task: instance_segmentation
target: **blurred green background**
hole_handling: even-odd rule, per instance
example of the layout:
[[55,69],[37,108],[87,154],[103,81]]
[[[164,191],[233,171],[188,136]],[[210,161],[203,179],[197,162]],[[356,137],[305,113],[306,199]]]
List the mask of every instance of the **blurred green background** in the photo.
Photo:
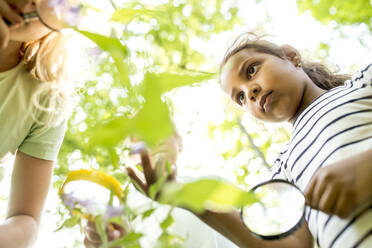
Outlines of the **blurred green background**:
[[[236,36],[246,31],[269,35],[270,39],[281,44],[287,43],[299,49],[305,59],[320,61],[327,64],[333,70],[351,74],[370,61],[372,44],[372,3],[368,0],[345,1],[339,0],[255,0],[196,0],[120,1],[113,1],[117,11],[94,10],[93,14],[109,16],[108,21],[100,26],[82,24],[80,33],[75,40],[82,48],[84,64],[73,65],[78,68],[73,111],[54,172],[52,193],[49,198],[42,230],[36,247],[82,247],[82,237],[78,219],[72,219],[56,195],[56,191],[69,171],[82,168],[102,170],[114,176],[129,192],[124,211],[134,227],[126,247],[191,247],[193,235],[175,231],[171,227],[185,221],[171,214],[172,209],[161,207],[135,192],[129,181],[124,169],[128,156],[128,135],[134,135],[145,141],[150,147],[154,147],[173,132],[172,118],[183,140],[183,150],[178,159],[178,174],[179,178],[212,175],[221,177],[234,183],[243,189],[248,189],[264,178],[277,153],[289,138],[289,125],[264,124],[251,119],[235,107],[218,88],[218,65],[225,51]],[[1,192],[1,201],[5,202],[8,192]],[[234,247],[226,241],[222,247]]]

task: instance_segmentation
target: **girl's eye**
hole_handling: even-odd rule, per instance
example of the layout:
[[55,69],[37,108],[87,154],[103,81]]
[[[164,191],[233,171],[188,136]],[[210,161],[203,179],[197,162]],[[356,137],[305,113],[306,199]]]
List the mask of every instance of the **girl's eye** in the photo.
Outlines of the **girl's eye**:
[[257,64],[253,64],[253,65],[248,66],[247,71],[247,77],[250,78],[254,76],[254,75],[257,71],[257,66],[258,66]]
[[238,104],[242,105],[244,101],[244,93],[243,92],[239,92],[237,96],[237,100]]

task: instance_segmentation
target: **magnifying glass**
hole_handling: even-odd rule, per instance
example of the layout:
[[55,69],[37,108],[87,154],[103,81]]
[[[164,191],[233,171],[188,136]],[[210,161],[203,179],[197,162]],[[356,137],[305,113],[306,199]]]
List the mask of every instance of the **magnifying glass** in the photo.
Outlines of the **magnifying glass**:
[[[69,23],[73,22],[77,22],[79,16],[80,6],[74,6],[69,3],[69,1],[47,0],[37,0],[36,3],[36,7],[35,11],[30,12],[26,13],[22,13],[21,16],[25,23],[31,22],[37,20],[41,22],[46,27],[53,31],[59,31],[68,26],[70,26]],[[11,26],[11,23],[5,19],[6,24]]]
[[79,8],[77,7],[67,6],[66,3],[62,5],[55,0],[40,0],[36,2],[36,10],[32,12],[22,14],[23,19],[26,23],[34,20],[38,20],[50,29],[54,31],[58,31],[62,29],[66,26],[67,17],[75,13],[77,16]]
[[83,218],[87,219],[101,214],[106,217],[107,220],[113,217],[122,215],[124,210],[121,204],[123,193],[120,183],[113,177],[101,171],[95,170],[87,170],[83,169],[81,170],[73,171],[68,174],[63,184],[59,190],[59,194],[64,204],[69,210],[72,215],[81,214]]
[[257,184],[252,190],[260,200],[252,205],[241,208],[241,218],[246,227],[250,230],[252,234],[262,239],[269,240],[281,239],[295,232],[302,224],[304,220],[305,210],[305,198],[301,190],[296,186],[287,181],[276,179]]

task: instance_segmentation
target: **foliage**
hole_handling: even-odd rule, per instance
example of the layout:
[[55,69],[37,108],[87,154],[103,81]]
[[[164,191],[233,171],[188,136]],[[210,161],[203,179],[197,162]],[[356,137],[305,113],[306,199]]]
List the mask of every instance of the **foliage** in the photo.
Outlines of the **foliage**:
[[[93,61],[90,70],[95,71],[95,77],[88,79],[78,93],[78,103],[69,122],[69,128],[60,152],[58,165],[55,169],[55,174],[60,179],[55,182],[55,187],[59,187],[67,174],[72,168],[99,169],[115,177],[122,185],[127,186],[129,181],[123,170],[129,153],[128,138],[135,137],[145,141],[150,147],[154,147],[174,132],[171,119],[172,111],[172,104],[167,94],[176,88],[187,87],[202,83],[214,77],[214,73],[208,73],[197,70],[199,66],[208,61],[203,55],[190,47],[190,38],[209,39],[212,35],[228,29],[240,20],[236,16],[236,6],[227,4],[223,0],[181,1],[170,1],[146,4],[141,1],[133,1],[126,3],[117,2],[117,8],[111,17],[111,21],[121,25],[122,34],[112,31],[108,36],[76,28],[78,32],[94,42],[101,50]],[[181,247],[183,238],[166,231],[173,222],[170,212],[167,218],[159,224],[162,232],[158,240],[158,247]],[[105,242],[104,246],[121,245],[128,247],[139,247],[139,240],[147,234],[132,232],[114,243]],[[131,221],[140,218],[144,219],[154,214],[154,207],[140,212],[125,205],[127,218]],[[64,218],[63,227],[69,227],[78,224],[77,217]],[[103,222],[98,216],[97,229],[104,236]],[[138,47],[134,41],[139,39],[146,47]],[[66,209],[62,208],[60,213],[65,213]],[[146,62],[141,66],[137,61]]]
[[327,25],[331,20],[343,25],[355,25],[364,23],[368,26],[370,31],[372,32],[372,5],[370,0],[345,1],[341,0],[335,0],[331,1],[327,0],[297,0],[300,12],[303,12],[307,10],[310,10],[313,16],[318,20]]
[[[129,152],[128,138],[133,137],[145,141],[149,147],[154,147],[174,132],[174,126],[172,122],[172,99],[168,96],[180,87],[193,87],[214,78],[214,73],[200,71],[207,64],[213,64],[206,56],[192,48],[191,39],[208,40],[214,35],[231,29],[236,24],[241,22],[237,15],[238,10],[233,1],[215,0],[172,0],[147,3],[139,0],[126,3],[114,2],[117,7],[110,20],[121,28],[115,29],[104,35],[76,28],[78,32],[94,42],[101,51],[94,59],[90,69],[95,72],[95,77],[88,79],[79,93],[79,101],[69,122],[69,127],[59,157],[59,162],[55,172],[59,179],[54,183],[57,188],[69,171],[77,166],[105,171],[116,178],[128,192],[130,181],[124,171]],[[226,119],[221,123],[209,123],[209,134],[224,161],[221,166],[227,166],[234,171],[234,182],[240,187],[215,179],[200,179],[189,183],[165,185],[160,202],[177,206],[186,206],[196,212],[213,207],[224,211],[232,206],[238,207],[256,200],[253,196],[240,189],[248,190],[252,185],[251,177],[267,170],[271,163],[270,154],[277,152],[277,147],[272,148],[272,144],[284,144],[288,139],[288,132],[284,127],[273,128],[246,118],[241,112],[226,109]],[[360,0],[355,3],[340,1],[323,1],[297,0],[300,11],[310,10],[315,18],[326,24],[333,20],[343,25],[365,23],[371,29],[371,11],[369,2]],[[167,231],[174,221],[171,209],[166,217],[158,223],[161,231],[155,247],[181,247],[185,239]],[[131,199],[126,192],[125,213],[129,222],[142,221],[156,214],[157,206],[151,206],[140,210],[132,208],[130,204]],[[105,242],[105,247],[119,245],[127,247],[140,247],[140,240],[150,234],[132,230],[128,235],[112,243]],[[63,217],[64,221],[61,227],[69,227],[79,224],[77,217],[67,218]],[[149,189],[152,199],[164,182],[160,181]],[[329,49],[328,44],[322,43],[318,49],[326,55]],[[104,222],[98,217],[98,228],[104,238],[103,226]],[[214,67],[206,66],[209,70],[216,71]],[[350,9],[357,10],[350,14]]]
[[[276,126],[264,124],[251,119],[244,116],[242,111],[237,111],[232,107],[227,107],[225,115],[226,117],[222,123],[215,123],[211,122],[209,125],[209,135],[211,139],[217,141],[215,145],[220,155],[224,158],[225,166],[233,169],[235,176],[235,182],[245,189],[253,187],[255,183],[250,182],[249,175],[254,176],[264,173],[270,168],[273,161],[269,159],[271,153],[276,155],[284,144],[289,140],[288,128],[281,126]],[[277,148],[272,145],[277,143]]]
[[[94,42],[103,51],[93,62],[91,70],[95,70],[95,77],[87,81],[79,96],[79,103],[69,123],[69,128],[59,158],[59,165],[54,172],[62,180],[69,170],[71,165],[83,162],[85,167],[103,170],[112,175],[128,188],[130,182],[123,171],[129,152],[128,137],[135,137],[146,142],[150,147],[154,147],[175,131],[172,122],[172,100],[168,94],[180,87],[190,87],[214,78],[214,73],[207,73],[199,70],[207,64],[214,64],[206,57],[191,47],[191,39],[208,40],[214,35],[230,29],[236,24],[240,24],[240,20],[237,16],[238,9],[232,2],[221,0],[169,0],[148,4],[144,1],[116,2],[117,8],[111,17],[111,21],[121,25],[120,32],[112,30],[109,36],[77,29],[78,32]],[[219,180],[201,179],[185,184],[174,184],[165,186],[160,202],[177,206],[185,206],[197,212],[213,206],[225,210],[232,206],[238,207],[255,200],[254,196],[244,192],[239,188],[247,189],[251,187],[250,176],[258,174],[270,167],[270,154],[277,152],[270,145],[284,143],[289,139],[287,129],[279,127],[275,129],[245,118],[241,113],[227,108],[226,119],[221,123],[210,123],[209,129],[210,135],[225,162],[223,166],[230,166],[235,175],[235,181],[240,188]],[[371,29],[370,22],[371,17],[370,4],[364,9],[366,2],[360,1],[354,4],[343,1],[320,1],[297,0],[300,11],[310,9],[315,18],[325,23],[334,20],[341,24],[351,24],[366,23]],[[156,247],[182,247],[183,238],[167,231],[174,221],[170,210],[167,216],[158,224],[162,232],[158,238]],[[105,246],[120,245],[127,247],[140,247],[139,240],[149,234],[132,231],[128,235],[113,243],[105,243]],[[125,207],[128,221],[143,220],[155,215],[157,207],[152,206],[141,211],[132,209],[128,203]],[[164,182],[160,182],[149,189],[153,197]],[[76,218],[65,220],[65,226],[76,224]],[[329,51],[326,43],[319,46],[320,50]],[[349,8],[360,9],[350,16]],[[56,182],[57,187],[61,182]]]
[[252,193],[243,190],[230,183],[225,182],[221,180],[211,179],[199,179],[194,181],[182,184],[178,183],[166,184],[163,188],[162,193],[158,202],[169,204],[176,206],[184,207],[200,213],[207,209],[215,211],[231,211],[235,207],[240,208],[246,205],[254,203],[257,200]]

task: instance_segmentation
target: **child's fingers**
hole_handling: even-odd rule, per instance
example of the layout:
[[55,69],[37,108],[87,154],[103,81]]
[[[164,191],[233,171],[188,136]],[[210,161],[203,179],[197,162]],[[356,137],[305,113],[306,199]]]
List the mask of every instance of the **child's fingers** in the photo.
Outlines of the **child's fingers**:
[[348,217],[350,213],[353,206],[354,202],[353,198],[354,196],[351,191],[345,190],[347,191],[341,191],[334,208],[334,214],[338,215],[339,217],[344,218]]
[[326,188],[327,184],[326,180],[324,180],[324,179],[320,173],[317,173],[315,180],[316,180],[312,194],[310,205],[311,206],[314,208],[318,209],[319,207],[320,200]]
[[92,229],[96,230],[95,229],[96,227],[95,226],[95,222],[90,220],[88,220],[86,227]]
[[160,178],[166,174],[166,162],[162,156],[155,156],[154,161],[155,167],[154,171],[155,171],[156,178]]
[[121,234],[119,230],[117,230],[115,226],[111,223],[110,223],[106,225],[106,230],[107,236],[109,241],[111,241],[119,239]]
[[[96,230],[94,221],[88,221],[88,222],[85,227],[84,232],[85,230],[85,236],[84,243],[85,247],[90,248],[97,248],[101,246],[102,242],[100,237]],[[109,223],[107,224],[106,225],[106,232],[108,240],[109,241],[117,240],[118,239],[124,236],[127,232],[124,227],[115,223]]]
[[20,11],[24,11],[26,9],[24,8],[30,7],[30,6],[35,4],[34,1],[30,0],[7,0],[7,2],[16,8]]
[[84,240],[84,244],[85,248],[99,248],[101,246],[101,242],[97,243],[96,243],[89,241],[86,237]]
[[3,19],[6,19],[12,28],[16,28],[17,27],[23,23],[23,21],[22,17],[12,10],[8,3],[3,0],[0,0],[0,45],[2,48],[6,48],[8,44],[9,40],[10,33],[9,28],[7,22]]
[[89,220],[84,229],[85,237],[84,243],[86,246],[87,247],[98,247],[101,243],[101,239],[98,233],[96,232],[95,223]]
[[154,169],[151,162],[150,157],[147,150],[145,149],[143,149],[140,154],[141,156],[141,164],[143,168],[145,177],[148,185],[151,185],[156,182],[156,178]]
[[318,181],[314,188],[310,205],[311,206],[316,209],[319,209],[319,206],[320,200],[325,189],[325,185],[322,182]]
[[155,158],[155,172],[156,178],[160,178],[164,176],[167,176],[167,181],[171,181],[175,179],[177,172],[176,166],[173,164],[171,165],[170,166],[168,161],[164,159],[164,156],[160,155]]
[[5,22],[0,18],[0,44],[1,48],[6,48],[9,40],[9,30]]
[[9,5],[8,3],[3,0],[0,0],[0,15],[5,18],[12,24],[19,24],[23,22],[23,18],[14,11],[12,9]]
[[315,177],[313,178],[312,178],[306,189],[304,193],[307,205],[311,205],[312,200],[313,196],[314,189],[317,183],[317,178]]
[[171,165],[171,173],[169,175],[167,179],[169,180],[167,181],[171,181],[175,180],[177,172],[177,168],[176,165]]
[[[117,240],[121,238],[127,234],[127,232],[124,227],[116,223],[108,223],[106,226],[106,231],[108,239],[109,242]],[[114,248],[121,248],[118,246],[114,246],[116,247],[111,247]]]
[[94,226],[93,226],[89,224],[88,223],[85,227],[85,235],[88,240],[92,242],[98,243],[102,242],[101,241],[100,237],[96,231],[95,224],[93,223]]
[[[125,227],[116,223],[111,223],[111,224],[114,228],[114,229],[119,231],[120,235],[120,237],[121,237],[127,234],[128,232],[125,228]],[[126,220],[124,221],[127,223]],[[127,225],[129,224],[125,224]]]
[[139,186],[143,191],[147,192],[148,188],[148,186],[143,180],[140,175],[142,175],[141,172],[135,171],[137,169],[130,167],[126,167],[127,172],[129,176],[137,185],[134,186]]
[[318,204],[319,210],[320,210],[328,214],[332,214],[338,196],[340,191],[339,187],[335,186],[329,185],[324,191],[320,197],[319,203]]

